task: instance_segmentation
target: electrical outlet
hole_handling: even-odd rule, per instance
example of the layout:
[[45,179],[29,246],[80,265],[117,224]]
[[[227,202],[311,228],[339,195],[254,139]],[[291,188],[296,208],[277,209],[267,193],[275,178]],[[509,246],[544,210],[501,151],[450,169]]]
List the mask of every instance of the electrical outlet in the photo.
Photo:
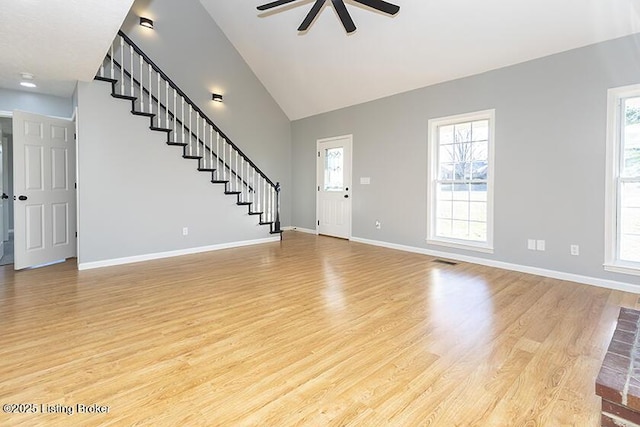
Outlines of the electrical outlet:
[[528,239],[527,242],[527,248],[530,250],[536,250],[536,243],[535,239]]
[[537,240],[536,243],[536,250],[541,251],[545,251],[545,248],[546,244],[545,240]]
[[380,221],[376,221],[375,224],[375,228],[377,229],[381,229],[381,225]]
[[570,244],[570,254],[573,256],[579,256],[579,245],[572,244],[571,246]]
[[189,227],[183,227],[182,232],[183,236],[187,236],[189,231],[188,228]]

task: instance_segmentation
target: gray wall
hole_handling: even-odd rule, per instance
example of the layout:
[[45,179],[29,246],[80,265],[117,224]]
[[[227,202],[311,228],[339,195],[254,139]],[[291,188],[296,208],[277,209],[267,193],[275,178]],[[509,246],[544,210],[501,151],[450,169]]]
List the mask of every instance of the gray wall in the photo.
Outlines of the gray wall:
[[[293,122],[292,127],[293,226],[315,229],[315,152],[317,139],[353,133],[353,237],[488,258],[499,261],[630,283],[640,283],[639,277],[606,273],[603,269],[604,255],[604,202],[606,105],[608,88],[640,82],[640,36],[636,35],[421,89]],[[427,123],[428,119],[492,108],[496,109],[495,194],[495,253],[490,255],[426,245]],[[528,251],[526,244],[528,238],[546,240],[546,252]],[[569,244],[580,244],[581,255],[575,258],[569,254]],[[371,177],[371,185],[359,185],[361,176]],[[382,230],[375,230],[374,220],[382,221]]]
[[[200,3],[196,0],[179,1],[171,0],[136,0],[123,26],[124,30],[143,50],[218,126],[245,153],[275,182],[279,181],[282,185],[282,200],[281,219],[283,227],[291,223],[291,134],[290,121]],[[138,26],[139,15],[154,19],[155,29],[151,30]],[[213,102],[210,97],[213,90],[224,95],[224,104]]]
[[[224,195],[224,186],[209,183],[212,175],[196,171],[197,161],[182,159],[182,148],[167,146],[165,134],[150,131],[148,118],[131,115],[129,102],[111,98],[109,85],[101,82],[82,83],[78,83],[78,206],[79,264],[142,255],[271,237],[268,226],[257,226],[258,217],[248,215],[246,206],[237,206],[235,197]],[[182,227],[189,227],[189,236],[182,236]]]
[[71,98],[67,98],[24,91],[18,91],[0,88],[0,111],[10,112],[14,110],[18,110],[51,116],[68,118],[72,117],[73,111],[72,102]]

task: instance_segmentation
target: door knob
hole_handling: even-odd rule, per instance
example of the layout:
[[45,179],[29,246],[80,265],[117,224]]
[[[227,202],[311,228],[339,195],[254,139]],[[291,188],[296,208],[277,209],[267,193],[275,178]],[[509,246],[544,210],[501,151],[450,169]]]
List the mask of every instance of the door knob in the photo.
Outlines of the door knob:
[[27,200],[27,196],[21,195],[17,198],[21,201],[23,201]]
[[8,199],[9,196],[5,193],[3,191],[1,198],[4,199]]
[[344,195],[344,198],[349,198],[349,195]]

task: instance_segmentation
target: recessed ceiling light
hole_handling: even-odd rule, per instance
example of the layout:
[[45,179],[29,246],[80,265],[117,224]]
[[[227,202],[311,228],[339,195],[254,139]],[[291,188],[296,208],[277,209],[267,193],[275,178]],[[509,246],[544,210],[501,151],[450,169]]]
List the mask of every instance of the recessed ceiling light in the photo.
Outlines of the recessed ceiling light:
[[34,77],[33,74],[27,72],[23,72],[21,73],[20,73],[22,81],[21,80],[20,85],[24,87],[33,88],[37,87],[35,83],[33,81]]

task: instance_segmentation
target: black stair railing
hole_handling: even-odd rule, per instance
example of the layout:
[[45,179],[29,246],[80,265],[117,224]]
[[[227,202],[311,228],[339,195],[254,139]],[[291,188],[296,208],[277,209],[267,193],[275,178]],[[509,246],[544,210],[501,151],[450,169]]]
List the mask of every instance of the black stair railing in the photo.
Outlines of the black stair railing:
[[96,79],[112,83],[112,96],[131,101],[133,114],[149,117],[151,122],[150,129],[167,133],[167,144],[183,146],[183,158],[198,160],[198,171],[211,173],[211,182],[225,184],[225,194],[237,195],[237,205],[248,205],[249,215],[260,215],[259,224],[269,225],[272,233],[281,233],[280,222],[280,184],[269,179],[242,150],[227,137],[213,122],[124,32],[120,31],[112,44],[97,74]]

